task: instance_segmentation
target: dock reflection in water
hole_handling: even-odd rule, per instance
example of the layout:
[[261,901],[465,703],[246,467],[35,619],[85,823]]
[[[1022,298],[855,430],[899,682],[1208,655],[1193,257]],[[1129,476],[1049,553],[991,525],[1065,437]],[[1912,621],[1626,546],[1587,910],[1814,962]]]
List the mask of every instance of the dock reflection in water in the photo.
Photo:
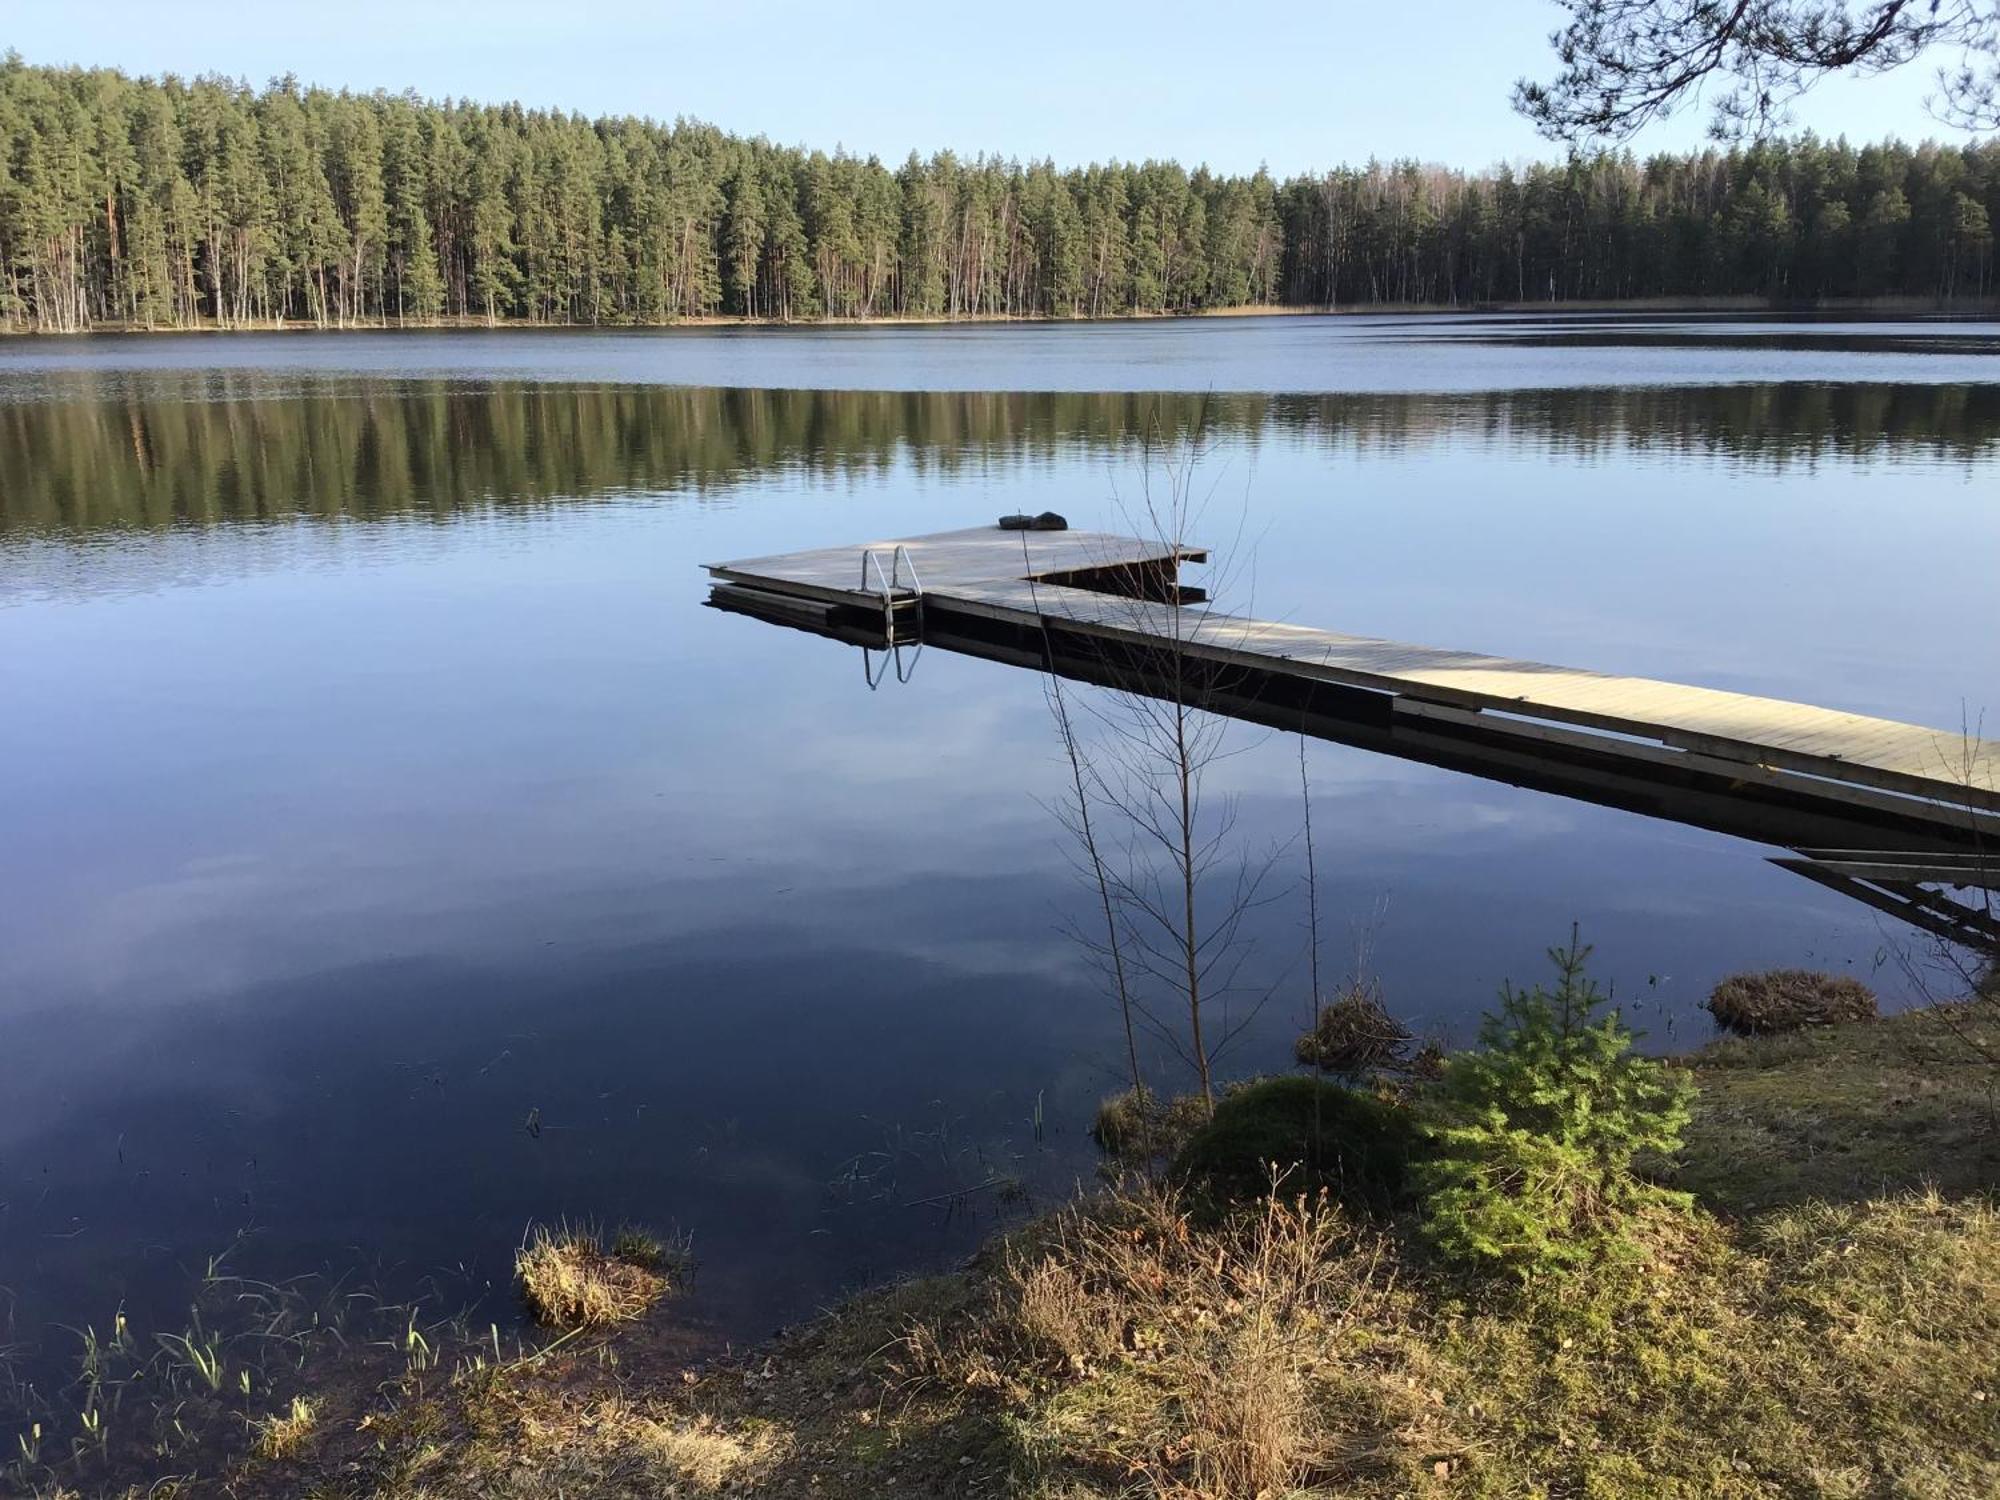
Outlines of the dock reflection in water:
[[[1951,942],[2000,956],[2000,926],[1992,904],[2000,879],[1990,855],[2000,837],[1999,747],[1976,738],[1778,700],[1349,636],[1227,615],[1202,607],[1203,591],[1180,583],[1180,564],[1208,560],[1198,547],[1091,533],[1031,533],[983,528],[712,564],[711,604],[891,655],[897,679],[908,681],[911,654],[929,645],[1162,699],[1187,701],[1209,712],[1784,848],[1772,862]],[[885,680],[863,659],[870,688]]]

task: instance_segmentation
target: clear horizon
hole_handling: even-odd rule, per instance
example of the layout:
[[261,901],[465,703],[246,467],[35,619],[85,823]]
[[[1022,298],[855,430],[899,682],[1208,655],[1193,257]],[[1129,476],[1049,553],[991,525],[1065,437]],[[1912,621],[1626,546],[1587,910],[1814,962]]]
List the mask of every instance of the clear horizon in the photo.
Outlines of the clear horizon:
[[[1433,0],[1410,11],[1327,11],[1288,22],[1283,39],[1214,34],[1214,13],[1185,5],[1069,7],[1031,0],[999,28],[898,0],[829,26],[827,12],[784,0],[732,5],[710,0],[651,8],[625,2],[576,7],[552,35],[546,10],[513,0],[481,6],[476,31],[459,7],[363,0],[339,10],[289,13],[284,30],[247,34],[231,25],[241,11],[201,0],[169,9],[117,0],[77,11],[26,7],[11,16],[5,43],[30,64],[114,67],[131,74],[220,74],[258,86],[289,73],[311,86],[505,103],[584,114],[695,118],[737,135],[900,162],[912,150],[1079,164],[1169,158],[1229,174],[1264,165],[1278,178],[1373,159],[1414,159],[1466,170],[1564,155],[1510,108],[1516,78],[1549,76],[1555,63],[1546,38],[1561,13],[1545,0]],[[1938,122],[1923,108],[1941,58],[1925,58],[1884,77],[1830,79],[1802,101],[1785,133],[1959,143],[1976,137]],[[1706,145],[1707,109],[1700,102],[1628,143],[1639,156]]]

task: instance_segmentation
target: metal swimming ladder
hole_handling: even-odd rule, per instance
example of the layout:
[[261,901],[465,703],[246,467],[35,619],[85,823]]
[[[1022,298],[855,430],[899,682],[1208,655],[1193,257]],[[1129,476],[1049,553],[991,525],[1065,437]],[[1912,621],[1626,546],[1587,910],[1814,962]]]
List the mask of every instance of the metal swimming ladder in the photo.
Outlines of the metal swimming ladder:
[[[895,632],[895,611],[899,605],[911,605],[917,629],[922,632],[923,585],[905,545],[898,543],[893,548],[890,571],[885,575],[881,565],[879,552],[873,548],[863,550],[861,568],[861,591],[876,593],[882,600],[885,634],[893,641]],[[902,579],[905,568],[910,582],[904,586]],[[869,583],[872,571],[874,584]]]
[[[892,659],[898,683],[908,683],[922,649],[923,608],[924,592],[920,576],[906,547],[898,542],[893,548],[890,567],[885,576],[877,549],[863,549],[861,564],[861,591],[878,594],[882,602],[886,655]],[[897,608],[907,608],[911,616],[914,649],[906,667],[902,653],[903,642],[897,635]],[[863,649],[864,675],[871,690],[878,688],[885,674],[877,674],[870,663],[870,651]],[[909,582],[906,586],[902,580],[907,569]]]

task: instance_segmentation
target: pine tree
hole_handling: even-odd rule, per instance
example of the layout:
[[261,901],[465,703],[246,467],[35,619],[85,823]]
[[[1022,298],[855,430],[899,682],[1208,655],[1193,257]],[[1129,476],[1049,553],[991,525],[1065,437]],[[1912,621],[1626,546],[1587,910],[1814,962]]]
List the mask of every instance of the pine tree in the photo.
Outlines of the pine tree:
[[382,126],[382,169],[386,210],[387,288],[382,312],[403,321],[429,322],[437,317],[443,306],[443,278],[432,232],[427,201],[428,166],[418,101],[405,95],[384,102]]
[[1631,1211],[1647,1203],[1674,1199],[1640,1178],[1634,1164],[1643,1154],[1669,1155],[1678,1149],[1693,1089],[1685,1074],[1631,1053],[1633,1036],[1585,968],[1591,952],[1573,931],[1569,945],[1548,951],[1557,976],[1555,989],[1503,987],[1500,1010],[1484,1020],[1479,1049],[1450,1058],[1439,1094],[1437,1115],[1428,1128],[1436,1152],[1417,1169],[1427,1234],[1447,1257],[1527,1275],[1602,1255],[1621,1246]]

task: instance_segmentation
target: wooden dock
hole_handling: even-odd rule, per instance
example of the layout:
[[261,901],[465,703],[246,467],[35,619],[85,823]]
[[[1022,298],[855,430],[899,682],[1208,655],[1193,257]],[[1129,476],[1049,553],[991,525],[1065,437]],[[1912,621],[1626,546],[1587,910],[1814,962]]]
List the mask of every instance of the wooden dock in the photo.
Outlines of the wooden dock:
[[1967,925],[2000,941],[1993,915],[1930,889],[1989,891],[2000,886],[2000,815],[2000,745],[1963,734],[1775,699],[1251,619],[1211,609],[1178,576],[1182,563],[1206,561],[1202,549],[1085,531],[1017,532],[986,527],[710,565],[716,605],[868,645],[920,640],[1159,693],[1168,676],[1180,692],[1195,680],[1204,706],[1269,723],[1320,721],[1317,733],[1450,764],[1485,775],[1479,758],[1497,756],[1501,778],[1538,785],[1566,766],[1621,788],[1597,799],[1657,812],[1635,788],[1693,788],[1725,810],[1689,820],[1730,829],[1730,799],[1758,809],[1753,836],[1788,848],[1784,866],[1956,938]]

